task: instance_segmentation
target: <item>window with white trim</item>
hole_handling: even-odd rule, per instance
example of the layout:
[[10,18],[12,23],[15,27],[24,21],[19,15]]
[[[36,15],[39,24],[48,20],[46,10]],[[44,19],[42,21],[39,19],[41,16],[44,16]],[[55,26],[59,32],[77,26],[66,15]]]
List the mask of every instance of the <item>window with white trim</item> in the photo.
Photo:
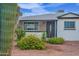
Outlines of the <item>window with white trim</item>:
[[68,30],[75,29],[75,21],[65,21],[64,24],[64,29],[70,29]]
[[27,31],[38,31],[38,22],[34,22],[28,21],[30,22],[24,22],[24,30]]

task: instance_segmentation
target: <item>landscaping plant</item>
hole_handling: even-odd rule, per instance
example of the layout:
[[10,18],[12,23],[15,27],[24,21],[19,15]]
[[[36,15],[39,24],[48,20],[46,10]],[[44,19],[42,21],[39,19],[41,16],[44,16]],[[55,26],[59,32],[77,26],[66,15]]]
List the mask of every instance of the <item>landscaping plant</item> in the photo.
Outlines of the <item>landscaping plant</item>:
[[45,49],[45,42],[44,42],[40,39],[37,37],[33,35],[29,35],[29,36],[22,38],[20,38],[22,39],[17,42],[17,46],[21,49],[25,49],[23,50],[30,49]]
[[46,41],[46,32],[43,32],[42,36],[42,40],[45,41]]
[[15,32],[16,32],[17,38],[17,40],[19,40],[23,37],[25,36],[25,31],[23,29],[19,28],[17,28]]
[[49,43],[54,44],[63,44],[64,43],[64,39],[60,37],[55,37],[53,38],[49,38],[48,41]]

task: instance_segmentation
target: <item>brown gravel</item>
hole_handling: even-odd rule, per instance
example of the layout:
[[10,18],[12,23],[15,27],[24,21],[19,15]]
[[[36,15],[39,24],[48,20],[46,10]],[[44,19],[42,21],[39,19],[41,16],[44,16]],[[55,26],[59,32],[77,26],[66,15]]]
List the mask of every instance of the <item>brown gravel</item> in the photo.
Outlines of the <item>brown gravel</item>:
[[79,56],[79,41],[75,42],[65,42],[65,43],[61,45],[47,44],[46,43],[47,49],[45,50],[21,50],[16,47],[16,45],[15,40],[13,43],[12,54],[10,55],[15,56]]

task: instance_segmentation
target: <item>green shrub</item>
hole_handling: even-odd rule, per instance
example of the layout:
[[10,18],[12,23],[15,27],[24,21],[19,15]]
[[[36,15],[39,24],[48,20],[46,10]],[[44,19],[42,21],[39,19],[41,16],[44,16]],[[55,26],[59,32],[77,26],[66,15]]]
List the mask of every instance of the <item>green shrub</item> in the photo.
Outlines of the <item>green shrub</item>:
[[45,48],[45,44],[42,40],[37,37],[33,35],[29,35],[29,36],[23,38],[17,42],[17,46],[21,49],[44,49]]
[[48,42],[52,44],[60,44],[64,43],[64,39],[59,37],[60,38],[55,37],[53,38],[48,39]]
[[24,32],[21,28],[17,28],[15,32],[16,32],[17,38],[19,40],[23,37],[25,36],[25,30]]
[[45,41],[46,41],[46,32],[43,32],[42,35],[42,40]]

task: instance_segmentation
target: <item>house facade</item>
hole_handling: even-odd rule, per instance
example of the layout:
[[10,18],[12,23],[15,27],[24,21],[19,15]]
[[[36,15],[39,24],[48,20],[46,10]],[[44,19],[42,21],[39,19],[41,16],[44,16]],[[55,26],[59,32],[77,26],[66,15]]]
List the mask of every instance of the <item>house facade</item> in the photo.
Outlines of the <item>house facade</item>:
[[61,37],[65,39],[65,41],[79,41],[79,15],[75,13],[70,12],[68,13],[64,13],[64,11],[57,11],[59,12],[48,14],[37,15],[31,16],[27,16],[21,17],[19,18],[20,22],[19,23],[19,27],[21,27],[25,32],[26,30],[26,35],[30,34],[34,34],[40,37],[41,35],[42,37],[42,33],[46,32],[46,36],[47,38],[54,37]]

